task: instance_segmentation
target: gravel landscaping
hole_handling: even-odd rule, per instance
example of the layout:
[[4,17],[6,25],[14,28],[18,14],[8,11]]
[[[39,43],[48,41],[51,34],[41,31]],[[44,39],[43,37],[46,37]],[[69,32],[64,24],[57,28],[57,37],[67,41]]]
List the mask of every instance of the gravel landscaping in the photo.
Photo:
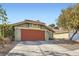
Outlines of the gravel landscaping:
[[61,46],[64,48],[71,50],[75,50],[79,49],[79,43],[72,41],[64,39],[65,40],[61,39],[59,40],[58,38],[57,40],[53,40],[53,43]]
[[14,42],[10,42],[12,43],[6,44],[5,43],[4,48],[0,47],[0,56],[5,56],[10,50],[16,46],[16,43]]

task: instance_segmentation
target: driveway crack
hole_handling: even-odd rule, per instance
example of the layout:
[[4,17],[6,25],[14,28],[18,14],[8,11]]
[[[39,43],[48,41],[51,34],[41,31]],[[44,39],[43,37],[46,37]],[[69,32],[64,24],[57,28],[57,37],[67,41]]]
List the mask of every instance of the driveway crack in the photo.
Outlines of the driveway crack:
[[39,49],[43,55],[43,56],[47,56],[46,55],[42,49],[41,50],[40,46],[38,46]]

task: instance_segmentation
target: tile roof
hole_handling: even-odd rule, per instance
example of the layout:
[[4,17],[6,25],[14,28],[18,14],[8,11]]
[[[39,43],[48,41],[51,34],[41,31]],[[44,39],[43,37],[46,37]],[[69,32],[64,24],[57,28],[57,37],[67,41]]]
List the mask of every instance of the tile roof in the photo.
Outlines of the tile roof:
[[45,25],[45,23],[38,21],[28,20],[24,20],[24,21],[16,23],[14,23],[15,26],[18,25],[26,23],[29,23],[41,25]]

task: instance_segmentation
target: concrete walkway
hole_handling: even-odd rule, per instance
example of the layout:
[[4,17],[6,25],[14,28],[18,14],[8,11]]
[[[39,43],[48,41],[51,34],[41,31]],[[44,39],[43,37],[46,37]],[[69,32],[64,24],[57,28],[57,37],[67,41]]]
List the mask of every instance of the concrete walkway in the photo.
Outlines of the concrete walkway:
[[[79,55],[78,51],[79,51],[79,50],[75,51],[74,52],[70,51],[67,49],[60,46],[56,44],[52,44],[54,43],[50,41],[23,41],[25,42],[20,42],[14,47],[16,48],[14,48],[6,55],[11,56],[66,56],[75,55]],[[77,54],[74,53],[78,52],[77,53]]]

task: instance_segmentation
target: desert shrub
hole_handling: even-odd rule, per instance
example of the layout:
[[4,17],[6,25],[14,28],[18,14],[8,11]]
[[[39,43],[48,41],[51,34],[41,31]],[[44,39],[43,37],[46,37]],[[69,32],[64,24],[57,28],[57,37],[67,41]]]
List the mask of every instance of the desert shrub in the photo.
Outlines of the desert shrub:
[[0,38],[0,47],[4,48],[4,39],[1,35]]
[[12,40],[13,40],[14,34],[14,32],[13,25],[8,24],[4,25],[6,26],[0,25],[0,35],[4,35],[4,37],[7,37],[11,39]]

